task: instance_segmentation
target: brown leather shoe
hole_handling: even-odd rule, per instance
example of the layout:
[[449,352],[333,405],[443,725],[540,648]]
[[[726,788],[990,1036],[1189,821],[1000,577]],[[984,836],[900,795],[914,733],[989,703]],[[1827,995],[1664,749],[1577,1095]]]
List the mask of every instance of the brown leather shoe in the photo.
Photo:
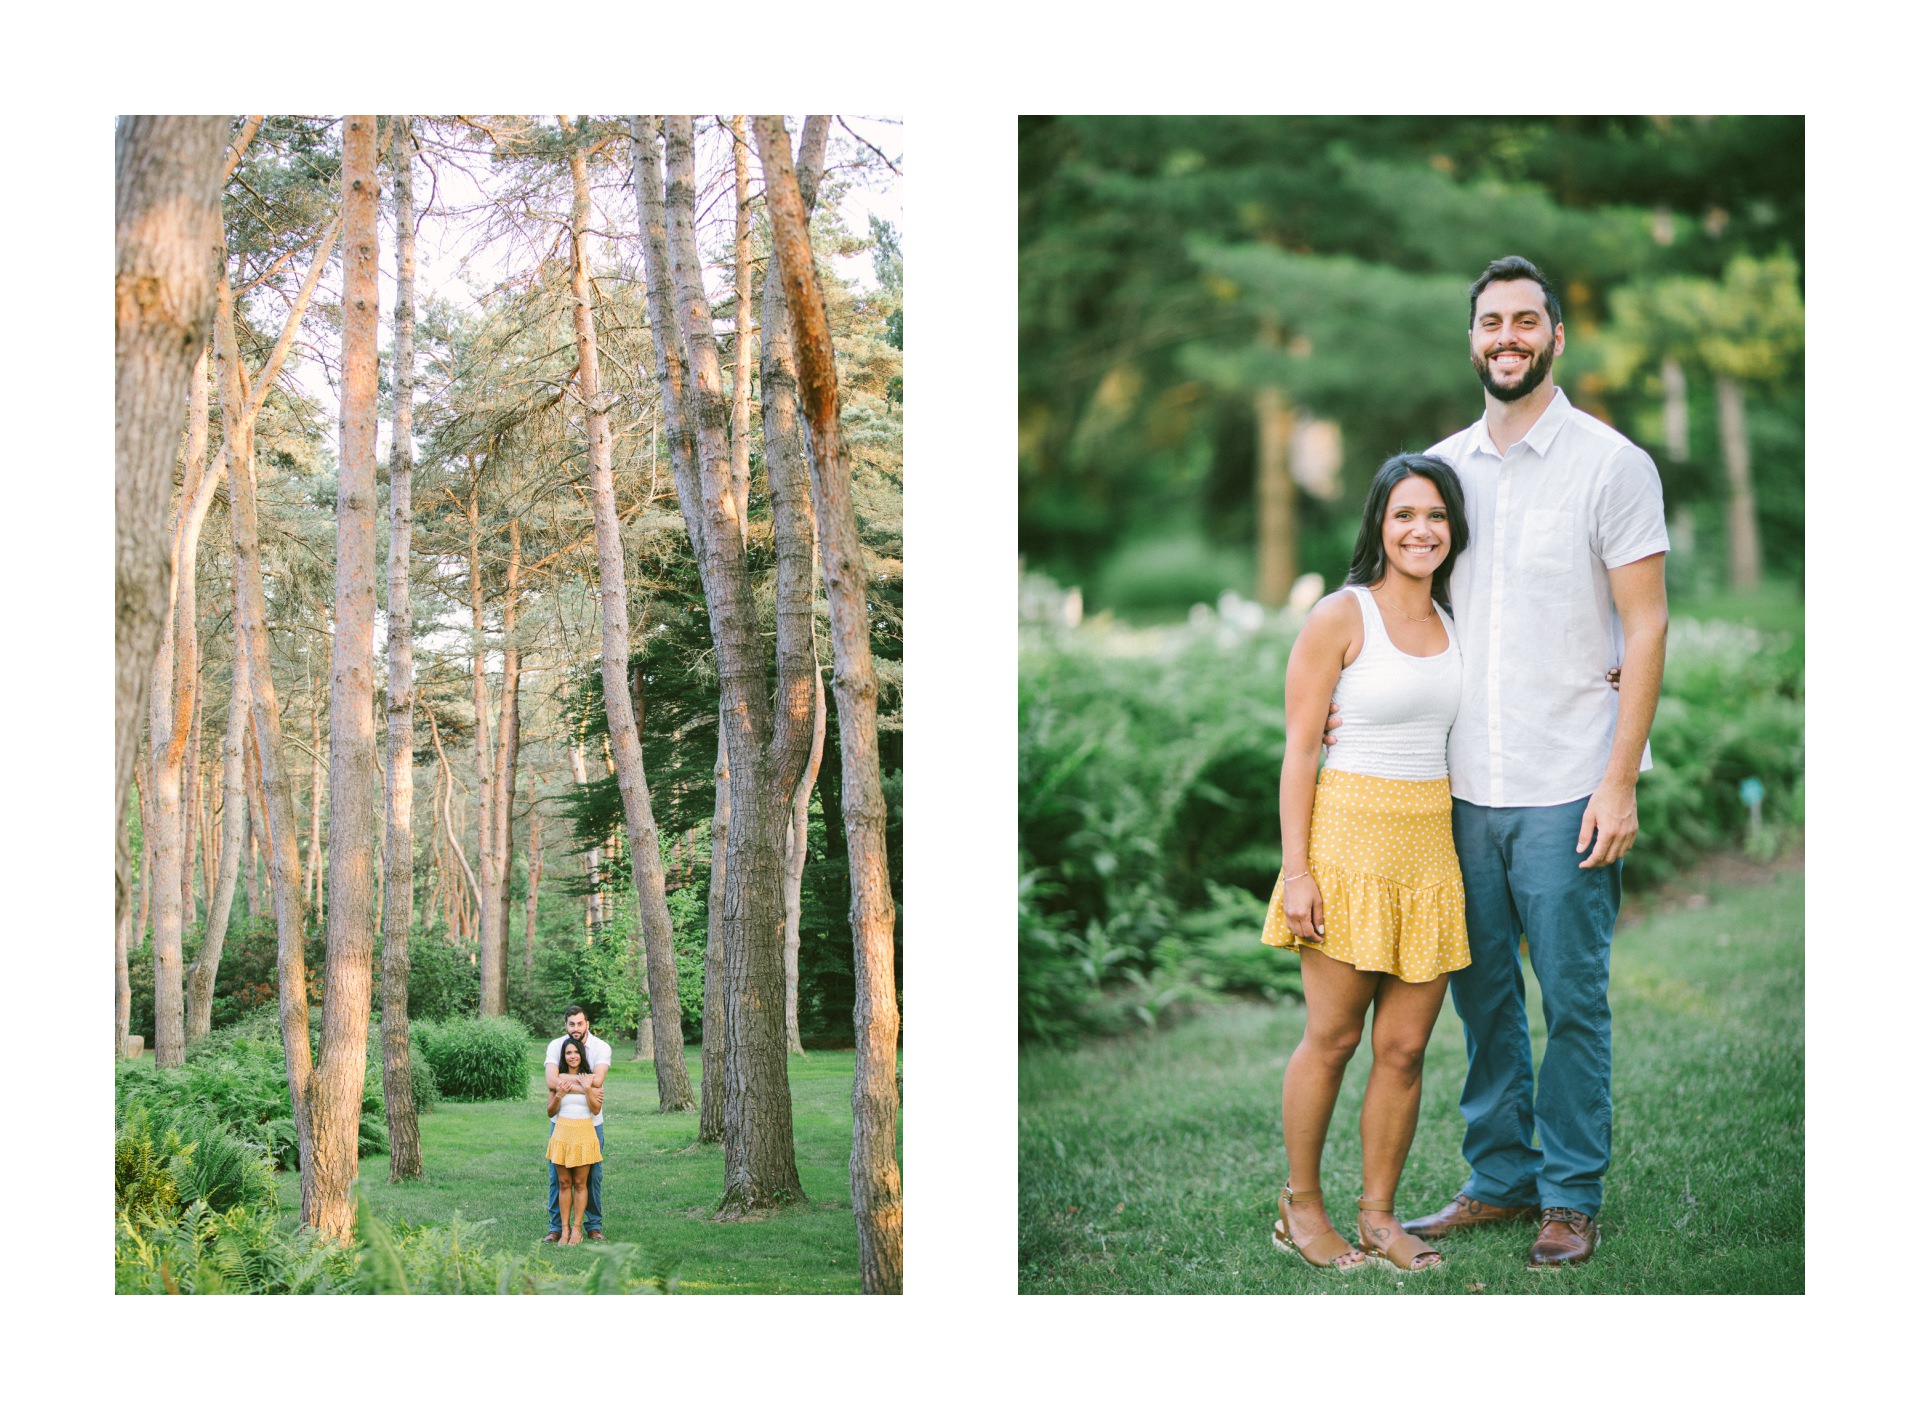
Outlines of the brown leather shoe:
[[599,1229],[586,1230],[585,1238],[589,1241],[605,1241],[605,1234]]
[[559,1243],[562,1239],[562,1235],[560,1231],[554,1230],[550,1230],[543,1237],[541,1243]]
[[1537,1218],[1540,1212],[1537,1206],[1498,1207],[1470,1198],[1463,1190],[1438,1212],[1403,1223],[1404,1231],[1419,1238],[1434,1239],[1460,1229]]
[[1527,1266],[1532,1269],[1570,1266],[1585,1262],[1599,1245],[1599,1231],[1593,1218],[1571,1208],[1551,1207],[1544,1210],[1542,1229],[1532,1248]]

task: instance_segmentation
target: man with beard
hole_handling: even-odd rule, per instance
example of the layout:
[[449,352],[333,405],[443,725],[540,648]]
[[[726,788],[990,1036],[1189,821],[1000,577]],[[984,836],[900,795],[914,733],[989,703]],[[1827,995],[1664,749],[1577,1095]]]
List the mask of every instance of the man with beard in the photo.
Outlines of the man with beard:
[[[1464,1227],[1542,1217],[1529,1267],[1576,1265],[1593,1253],[1611,1137],[1609,955],[1624,856],[1635,841],[1637,774],[1651,765],[1648,739],[1663,672],[1667,617],[1663,559],[1668,547],[1658,473],[1648,455],[1604,423],[1574,408],[1551,374],[1565,337],[1558,300],[1547,278],[1529,261],[1513,255],[1491,263],[1470,289],[1470,359],[1486,391],[1484,418],[1428,450],[1455,466],[1464,486],[1470,545],[1453,574],[1452,593],[1466,671],[1462,700],[1448,743],[1454,831],[1464,881],[1471,964],[1451,977],[1452,1000],[1466,1030],[1469,1065],[1462,1096],[1468,1181],[1444,1209],[1404,1225],[1409,1233],[1432,1239]],[[1523,935],[1542,997],[1548,1036],[1535,1084],[1520,956]],[[1606,678],[1614,665],[1621,669],[1617,696]]]

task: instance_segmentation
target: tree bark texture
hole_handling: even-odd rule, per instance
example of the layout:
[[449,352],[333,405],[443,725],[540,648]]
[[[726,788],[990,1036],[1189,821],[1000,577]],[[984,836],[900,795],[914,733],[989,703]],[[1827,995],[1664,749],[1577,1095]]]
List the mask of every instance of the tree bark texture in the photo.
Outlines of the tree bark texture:
[[367,1052],[374,928],[375,846],[380,807],[373,702],[373,635],[375,604],[378,193],[375,117],[359,114],[346,119],[342,166],[344,282],[334,630],[329,705],[330,734],[326,965],[321,1050],[313,1084],[314,1203],[303,1220],[332,1238],[351,1239],[354,1223],[352,1184],[358,1173],[358,1130]]
[[590,201],[585,148],[576,142],[571,159],[574,193],[572,217],[572,288],[581,398],[586,412],[602,616],[602,679],[609,729],[645,943],[655,1048],[655,1071],[661,1111],[692,1110],[694,1100],[685,1064],[671,919],[667,909],[659,840],[645,776],[641,745],[628,682],[629,651],[625,568],[614,491],[608,407],[601,390],[586,249]]
[[898,1113],[897,1054],[899,1019],[893,964],[894,912],[885,842],[885,802],[881,787],[876,723],[877,683],[871,660],[865,573],[852,502],[850,468],[842,445],[833,350],[782,119],[760,116],[756,129],[774,234],[776,264],[793,320],[801,399],[811,436],[811,461],[821,540],[821,561],[833,626],[834,680],[842,749],[842,792],[853,900],[857,1048],[853,1102],[854,1126],[851,1173],[864,1291],[899,1294],[902,1286],[902,1199],[896,1150]]
[[223,801],[218,875],[209,904],[207,926],[199,956],[188,972],[186,1026],[188,1040],[205,1036],[210,1030],[212,1000],[243,851],[242,833],[246,817],[244,766],[247,709],[246,656],[236,643],[227,725],[222,748]]
[[414,215],[411,178],[411,120],[397,117],[393,145],[397,272],[393,365],[393,431],[389,464],[390,500],[387,581],[388,595],[386,836],[382,888],[382,1077],[390,1145],[389,1182],[418,1178],[423,1172],[416,1107],[413,1100],[408,1012],[411,921],[413,908],[413,815],[414,685],[410,560],[412,528],[412,409],[414,377]]
[[[192,371],[206,346],[215,297],[216,256],[223,240],[219,202],[229,118],[222,116],[125,116],[115,126],[115,653],[115,826],[125,827],[127,791],[136,763],[143,702],[168,605],[167,504]],[[132,900],[116,888],[116,914]]]
[[167,601],[148,691],[153,876],[155,1067],[174,1067],[184,1063],[186,1034],[183,960],[184,898],[191,894],[186,877],[187,816],[182,787],[191,735],[198,672],[196,608],[192,582],[198,534],[212,495],[200,496],[206,458],[208,410],[204,356],[195,363],[189,405],[187,445],[181,497],[169,534]]
[[270,671],[264,586],[259,555],[251,406],[233,332],[230,296],[223,276],[215,329],[220,364],[223,430],[229,474],[231,519],[235,546],[236,642],[245,653],[255,769],[264,806],[253,814],[264,827],[276,924],[279,1015],[287,1064],[289,1090],[299,1146],[303,1217],[310,1203],[312,1130],[308,1115],[308,1090],[312,1068],[301,913],[301,882],[291,785],[286,772],[278,699]]
[[789,821],[784,879],[785,920],[783,958],[786,994],[785,1014],[788,1051],[795,1054],[803,1052],[798,1019],[798,960],[800,948],[799,927],[802,883],[808,848],[808,818],[812,793],[823,758],[826,726],[825,688],[822,673],[816,665],[814,730],[807,765],[795,793]]
[[[731,812],[725,900],[726,1054],[726,1184],[721,1203],[722,1215],[803,1198],[794,1154],[783,1020],[782,877],[786,820],[812,731],[813,681],[810,590],[813,537],[807,487],[768,463],[776,555],[776,669],[773,690],[732,499],[727,407],[694,233],[693,118],[681,114],[666,121],[667,180],[663,216],[666,271],[655,272],[652,230],[648,231],[650,309],[669,270],[676,326],[686,358],[685,394],[678,408],[691,425],[699,472],[698,498],[682,498],[683,517],[703,519],[697,548],[718,664],[729,753]],[[657,161],[651,141],[636,143],[636,165]],[[654,313],[655,336],[662,336],[662,316]],[[658,202],[649,179],[646,204]]]

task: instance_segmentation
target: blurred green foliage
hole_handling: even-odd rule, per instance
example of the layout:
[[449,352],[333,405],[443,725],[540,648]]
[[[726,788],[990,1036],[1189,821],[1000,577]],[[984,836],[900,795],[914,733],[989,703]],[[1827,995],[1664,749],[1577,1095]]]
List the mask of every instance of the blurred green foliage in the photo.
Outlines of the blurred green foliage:
[[[1251,593],[1256,493],[1253,392],[1278,386],[1299,415],[1337,422],[1344,442],[1339,484],[1330,497],[1300,496],[1294,533],[1300,570],[1337,578],[1352,547],[1355,514],[1372,470],[1391,453],[1422,449],[1479,417],[1483,395],[1467,361],[1467,287],[1492,257],[1523,253],[1557,282],[1569,336],[1554,376],[1576,404],[1634,436],[1661,466],[1669,514],[1685,509],[1688,529],[1669,566],[1680,581],[1706,586],[1724,574],[1725,477],[1712,378],[1729,374],[1744,383],[1766,571],[1797,581],[1803,575],[1803,423],[1804,121],[1798,117],[1024,117],[1020,122],[1019,506],[1021,550],[1028,566],[1087,589],[1087,608],[1152,618],[1213,598],[1220,586]],[[1685,374],[1686,444],[1666,441],[1668,359]],[[1213,575],[1147,572],[1156,562],[1190,563],[1195,539],[1213,546]]]
[[[1098,622],[1075,629],[1034,619],[1021,626],[1019,698],[1019,1023],[1022,1039],[1056,1041],[1158,1021],[1169,1009],[1218,992],[1299,993],[1298,958],[1259,942],[1266,906],[1280,867],[1277,790],[1285,733],[1282,685],[1295,622],[1271,613],[1255,627],[1202,611],[1178,626],[1138,630]],[[1655,767],[1640,784],[1641,839],[1624,874],[1630,890],[1658,884],[1713,849],[1778,846],[1804,825],[1804,674],[1801,630],[1764,632],[1744,623],[1675,616],[1653,741]],[[1738,785],[1751,776],[1764,786],[1763,833],[1756,842]],[[1023,584],[1023,598],[1050,600],[1038,587]]]

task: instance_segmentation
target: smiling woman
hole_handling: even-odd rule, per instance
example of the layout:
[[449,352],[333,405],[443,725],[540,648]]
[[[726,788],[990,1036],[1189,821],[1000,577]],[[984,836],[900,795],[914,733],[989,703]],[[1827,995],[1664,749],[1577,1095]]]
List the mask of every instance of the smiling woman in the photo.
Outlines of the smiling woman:
[[[1439,1253],[1399,1227],[1392,1202],[1416,1122],[1423,1055],[1451,972],[1469,964],[1460,873],[1452,842],[1445,746],[1463,684],[1460,656],[1445,612],[1447,578],[1468,537],[1459,482],[1445,461],[1403,454],[1383,464],[1370,489],[1346,589],[1325,599],[1311,611],[1289,658],[1286,690],[1287,744],[1280,786],[1284,864],[1262,935],[1268,945],[1299,951],[1308,1018],[1306,1033],[1287,1066],[1282,1105],[1289,1169],[1273,1237],[1276,1248],[1297,1252],[1311,1265],[1349,1271],[1371,1258],[1413,1272],[1438,1265]],[[1320,1157],[1347,1062],[1356,1049],[1372,1009],[1374,1057],[1363,1112],[1363,1188],[1359,1249],[1333,1230],[1318,1194]],[[1321,736],[1336,701],[1342,730],[1316,778]]]

